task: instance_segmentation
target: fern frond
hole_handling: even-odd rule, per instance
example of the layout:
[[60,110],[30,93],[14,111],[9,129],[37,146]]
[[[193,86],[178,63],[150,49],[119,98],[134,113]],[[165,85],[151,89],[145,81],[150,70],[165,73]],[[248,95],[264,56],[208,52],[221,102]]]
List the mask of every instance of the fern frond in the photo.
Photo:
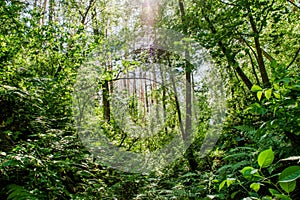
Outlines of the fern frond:
[[236,129],[245,133],[246,134],[255,134],[256,133],[256,129],[254,127],[245,125],[241,125],[243,126],[235,126]]
[[232,168],[234,171],[240,169],[244,166],[251,164],[251,162],[247,160],[243,160],[243,161],[236,163],[233,165],[232,164]]
[[27,190],[22,187],[22,186],[15,184],[10,184],[6,187],[7,189],[7,196],[8,194],[7,200],[30,200],[35,199],[31,193]]
[[229,155],[223,158],[223,160],[228,160],[233,158],[234,159],[242,158],[252,156],[248,154],[250,153],[248,152],[240,152],[242,153],[237,153]]
[[249,151],[253,152],[257,151],[257,148],[243,146],[242,147],[238,147],[234,148],[229,151],[230,153],[238,151],[238,152],[243,151],[248,151],[249,153]]

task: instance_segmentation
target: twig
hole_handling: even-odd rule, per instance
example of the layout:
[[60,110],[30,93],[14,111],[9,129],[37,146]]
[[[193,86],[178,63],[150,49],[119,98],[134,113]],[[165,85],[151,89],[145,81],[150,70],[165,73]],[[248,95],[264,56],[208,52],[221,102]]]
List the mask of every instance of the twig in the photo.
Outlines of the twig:
[[300,7],[290,0],[286,0],[297,8],[300,9]]
[[294,57],[290,63],[286,68],[286,70],[293,64],[297,57],[300,51],[300,47],[299,47]]

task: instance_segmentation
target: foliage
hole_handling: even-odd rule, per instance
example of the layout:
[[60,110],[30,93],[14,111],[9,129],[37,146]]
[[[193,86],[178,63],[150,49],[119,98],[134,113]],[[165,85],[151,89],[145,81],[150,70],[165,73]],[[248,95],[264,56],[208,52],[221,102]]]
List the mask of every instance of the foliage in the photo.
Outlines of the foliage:
[[[178,0],[162,1],[156,4],[152,1],[143,1],[142,8],[126,0],[118,1],[85,0],[80,2],[71,0],[61,1],[55,0],[29,1],[7,0],[0,2],[0,199],[184,199],[297,199],[300,195],[299,185],[300,169],[299,165],[300,141],[300,104],[299,13],[299,4],[295,1],[269,0],[184,1]],[[135,37],[134,32],[146,25],[169,29],[184,33],[188,39],[192,38],[205,48],[210,55],[200,59],[203,63],[207,61],[221,74],[220,79],[224,83],[226,95],[227,113],[221,136],[213,150],[203,158],[201,154],[201,146],[209,125],[212,112],[206,102],[208,98],[205,82],[200,83],[201,87],[194,91],[198,99],[197,128],[196,136],[190,148],[196,167],[191,167],[191,154],[177,159],[166,168],[147,173],[139,174],[127,173],[113,169],[96,160],[82,143],[77,133],[72,110],[72,94],[80,66],[92,57],[103,59],[104,63],[97,63],[100,73],[99,90],[107,91],[107,102],[110,103],[113,83],[122,75],[127,78],[135,67],[147,67],[151,59],[158,60],[156,64],[167,64],[170,69],[186,78],[190,71],[192,79],[198,79],[193,70],[189,71],[187,62],[176,55],[164,52],[153,52],[157,57],[150,57],[147,49],[128,57],[129,48],[126,44],[120,55],[115,55],[113,50],[107,47],[119,47],[123,41],[118,34],[126,33],[127,38]],[[141,125],[147,108],[145,99],[164,105],[163,110],[167,113],[163,126],[157,135],[145,139],[133,138],[119,126],[114,115],[108,116],[111,105],[105,107],[102,102],[94,106],[100,121],[99,122],[109,140],[126,150],[140,153],[159,149],[166,145],[179,130],[180,122],[177,118],[179,112],[174,92],[167,91],[162,87],[151,85],[151,92],[144,94],[145,104],[140,103],[141,96],[137,91],[124,93],[128,101],[122,103],[131,108],[127,116]],[[158,74],[150,72],[152,77]]]
[[[229,188],[233,184],[236,182],[244,189],[249,196],[246,198],[251,198],[272,199],[273,197],[281,199],[291,199],[292,193],[296,187],[296,181],[299,177],[300,170],[300,166],[290,166],[286,168],[281,172],[275,174],[271,173],[277,168],[274,165],[272,166],[274,158],[274,153],[271,148],[261,152],[258,156],[257,161],[259,169],[255,168],[251,166],[247,166],[240,170],[244,180],[239,180],[235,178],[228,178],[222,181],[219,187],[220,191],[225,185]],[[278,177],[277,182],[274,181],[274,177]],[[263,192],[259,192],[262,188],[266,188]],[[268,196],[265,192],[267,189],[269,192]],[[263,170],[263,168],[268,168],[268,170]],[[263,173],[268,172],[267,176]]]

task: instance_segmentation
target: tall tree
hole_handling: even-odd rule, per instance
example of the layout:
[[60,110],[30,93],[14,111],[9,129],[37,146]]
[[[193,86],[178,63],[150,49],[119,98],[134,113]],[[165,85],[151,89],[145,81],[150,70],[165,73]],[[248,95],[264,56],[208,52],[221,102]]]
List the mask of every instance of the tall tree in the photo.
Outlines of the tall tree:
[[[192,90],[191,86],[192,86],[191,78],[192,70],[192,66],[186,60],[185,65],[186,90],[186,115],[185,130],[183,134],[183,137],[184,141],[189,140],[190,140],[192,128],[192,114],[193,116],[192,109]],[[198,165],[195,159],[193,152],[192,146],[189,146],[186,153],[189,164],[191,170],[196,170]],[[187,30],[186,26],[187,22],[186,21],[185,8],[183,2],[183,0],[178,0],[181,17],[181,21],[183,26],[183,31],[186,35],[187,34]],[[190,61],[190,57],[187,46],[186,48],[185,53],[185,59]]]

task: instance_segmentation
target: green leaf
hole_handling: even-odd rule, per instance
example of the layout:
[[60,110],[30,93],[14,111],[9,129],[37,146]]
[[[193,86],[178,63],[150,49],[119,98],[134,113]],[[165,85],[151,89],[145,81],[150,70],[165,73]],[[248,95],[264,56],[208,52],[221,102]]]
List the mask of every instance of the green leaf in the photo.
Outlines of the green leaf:
[[222,189],[227,181],[228,180],[224,180],[224,182],[223,180],[219,186],[219,191]]
[[289,196],[282,194],[277,194],[273,196],[277,197],[276,198],[276,199],[283,200],[292,200]]
[[265,95],[267,99],[270,99],[272,94],[272,89],[269,89],[265,91]]
[[280,80],[282,81],[286,84],[290,83],[291,82],[291,78],[287,77],[284,78]]
[[272,200],[272,197],[270,196],[266,196],[262,197],[262,200]]
[[254,176],[255,177],[259,177],[260,176],[257,169],[254,168],[250,166],[247,166],[243,168],[240,172],[242,173],[243,177],[247,179],[248,180],[252,180]]
[[276,68],[277,66],[277,62],[274,60],[272,60],[270,65],[272,69],[273,68]]
[[282,171],[282,172],[279,176],[279,182],[289,182],[294,181],[300,177],[300,166],[292,166],[288,167]]
[[278,84],[274,83],[273,86],[275,90],[279,90],[280,88]]
[[245,110],[248,111],[255,113],[256,114],[258,114],[263,115],[267,113],[267,109],[262,106],[258,103],[257,102],[255,103],[250,105],[250,107]]
[[255,169],[254,168],[250,166],[247,166],[245,167],[240,171],[242,174],[244,176],[248,174],[251,174],[251,171]]
[[286,192],[289,193],[295,190],[296,186],[296,181],[293,181],[289,182],[279,182],[280,187]]
[[227,178],[227,187],[228,187],[235,182],[236,179],[234,178]]
[[261,168],[265,168],[270,166],[273,162],[274,158],[274,153],[271,148],[269,149],[264,151],[259,154],[258,159],[258,163]]
[[277,92],[275,92],[273,93],[276,98],[279,99],[280,99],[280,94]]
[[130,62],[126,60],[122,60],[122,64],[125,68],[126,67],[130,66]]
[[255,92],[262,91],[262,88],[261,87],[257,85],[253,85],[251,89],[252,92]]
[[263,93],[261,92],[263,91],[258,91],[257,94],[258,100],[260,101]]
[[255,192],[259,192],[258,191],[260,188],[260,184],[258,183],[252,183],[250,186],[250,188],[254,190]]
[[9,160],[5,161],[5,162],[1,164],[1,167],[16,166],[18,166],[20,164],[19,161],[15,160]]
[[234,192],[230,195],[231,199],[235,199],[235,197],[240,191],[239,190]]
[[269,188],[269,191],[273,196],[277,194],[279,194],[281,193],[277,191],[277,190]]
[[227,178],[226,180],[222,181],[220,185],[219,186],[219,191],[225,186],[225,182],[227,186],[228,187],[235,182],[236,179],[234,178]]

